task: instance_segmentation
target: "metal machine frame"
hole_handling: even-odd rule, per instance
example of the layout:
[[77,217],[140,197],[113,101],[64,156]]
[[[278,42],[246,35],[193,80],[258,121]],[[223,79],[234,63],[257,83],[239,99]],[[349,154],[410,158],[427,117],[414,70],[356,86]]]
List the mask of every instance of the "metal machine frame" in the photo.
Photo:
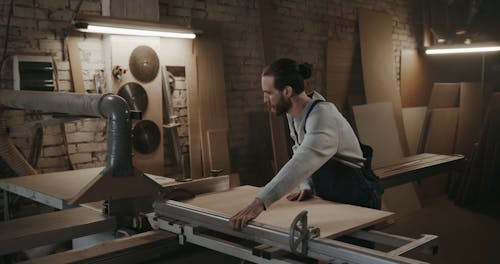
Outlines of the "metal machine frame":
[[[231,229],[228,223],[228,218],[199,208],[175,201],[167,201],[154,203],[155,212],[148,215],[150,222],[153,227],[168,231],[177,234],[180,244],[191,243],[256,263],[286,263],[297,262],[277,256],[260,254],[253,248],[249,248],[200,231],[204,228],[239,238],[271,246],[282,251],[294,253],[298,255],[328,262],[337,261],[344,263],[426,263],[421,261],[401,256],[405,254],[416,251],[434,255],[437,251],[437,236],[427,234],[418,239],[407,238],[376,231],[355,231],[350,236],[385,245],[397,247],[391,251],[387,252],[367,248],[331,239],[317,237],[318,233],[304,230],[315,230],[308,227],[303,215],[298,216],[289,230],[283,230],[275,227],[251,224],[239,231]],[[297,222],[302,222],[302,231],[296,233],[298,227]]]

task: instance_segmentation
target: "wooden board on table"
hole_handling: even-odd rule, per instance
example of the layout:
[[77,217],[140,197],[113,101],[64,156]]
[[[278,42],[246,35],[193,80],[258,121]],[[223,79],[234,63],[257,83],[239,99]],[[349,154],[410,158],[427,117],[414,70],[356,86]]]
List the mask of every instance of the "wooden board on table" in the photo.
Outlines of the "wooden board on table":
[[403,119],[405,127],[405,130],[408,142],[409,150],[409,155],[414,155],[418,153],[418,148],[420,144],[420,141],[423,135],[422,133],[424,128],[424,123],[427,112],[427,108],[425,105],[420,107],[411,107],[402,109]]
[[[350,205],[331,202],[316,197],[310,200],[298,203],[289,201],[283,198],[272,204],[267,210],[262,212],[254,221],[258,223],[279,228],[288,231],[293,220],[302,210],[308,210],[308,225],[320,228],[321,232],[320,237],[336,237],[383,221],[389,218],[393,213]],[[251,203],[261,188],[250,186],[241,186],[227,191],[202,195],[190,200],[184,201],[185,203],[215,212],[222,216],[230,217]]]
[[[371,146],[373,150],[372,168],[376,168],[396,163],[404,156],[399,141],[393,108],[390,102],[378,103],[354,106],[353,111],[357,130],[360,141]],[[419,200],[413,184],[409,183],[384,190],[385,191],[382,198],[388,209],[399,214],[405,214],[421,208]]]
[[[104,167],[50,173],[10,178],[0,180],[0,188],[34,200],[59,209],[63,209],[69,202],[74,200],[91,182],[96,180]],[[210,177],[186,182],[179,182],[167,177],[146,174],[144,182],[149,180],[159,188],[170,189],[175,189],[184,188],[196,194],[211,191],[217,191],[229,189],[229,176]],[[106,195],[113,192],[113,186],[116,189],[125,190],[131,198],[137,189],[135,182],[124,182],[121,184],[112,184],[100,195],[101,199],[97,198],[93,201],[99,201],[108,198]],[[126,181],[128,177],[117,177],[122,181]]]
[[401,111],[401,97],[396,82],[396,77],[392,39],[392,35],[393,29],[391,16],[383,13],[374,12],[363,9],[358,9],[362,68],[365,93],[367,103],[390,102],[392,103],[397,130],[399,137],[398,139],[404,156],[408,155],[408,148]]
[[16,252],[22,250],[52,243],[65,241],[74,238],[106,231],[113,231],[116,227],[115,219],[106,216],[101,213],[85,207],[80,207],[71,209],[15,219],[0,223],[0,255]]
[[[452,154],[454,151],[457,124],[458,120],[459,109],[455,107],[450,108],[441,108],[431,109],[429,112],[429,117],[428,128],[425,136],[424,147],[424,152],[440,154]],[[422,180],[421,183],[423,200],[426,204],[432,199],[438,196],[446,193],[449,183],[449,173],[444,173]]]
[[403,49],[401,52],[401,95],[402,107],[412,107],[427,106],[432,85],[428,72],[428,64],[424,57],[415,49]]
[[460,83],[434,83],[431,93],[428,105],[429,109],[437,108],[441,108],[458,107],[459,103]]

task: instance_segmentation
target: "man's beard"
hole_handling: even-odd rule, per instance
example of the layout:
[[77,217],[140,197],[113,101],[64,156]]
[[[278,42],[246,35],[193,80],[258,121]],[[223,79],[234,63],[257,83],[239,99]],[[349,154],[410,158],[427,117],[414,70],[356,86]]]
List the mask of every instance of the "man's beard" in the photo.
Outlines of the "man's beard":
[[275,112],[277,116],[279,116],[283,115],[288,112],[288,111],[291,107],[291,100],[288,98],[284,96],[282,96],[280,100],[278,102],[275,107]]

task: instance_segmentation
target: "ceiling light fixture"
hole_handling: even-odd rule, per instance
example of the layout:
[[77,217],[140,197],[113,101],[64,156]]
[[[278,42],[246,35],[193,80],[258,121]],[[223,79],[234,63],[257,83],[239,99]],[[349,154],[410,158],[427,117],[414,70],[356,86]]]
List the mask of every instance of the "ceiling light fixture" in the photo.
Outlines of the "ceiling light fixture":
[[480,44],[474,45],[476,44],[466,45],[458,45],[436,46],[426,49],[425,53],[429,55],[440,54],[453,54],[474,53],[478,53],[495,52],[500,51],[500,45],[496,44],[486,44],[482,43],[484,44]]
[[162,37],[169,38],[175,38],[194,39],[196,36],[195,31],[170,25],[148,23],[148,22],[125,20],[120,20],[102,17],[85,17],[75,20],[73,23],[75,30],[82,32],[105,34],[127,35],[140,36]]

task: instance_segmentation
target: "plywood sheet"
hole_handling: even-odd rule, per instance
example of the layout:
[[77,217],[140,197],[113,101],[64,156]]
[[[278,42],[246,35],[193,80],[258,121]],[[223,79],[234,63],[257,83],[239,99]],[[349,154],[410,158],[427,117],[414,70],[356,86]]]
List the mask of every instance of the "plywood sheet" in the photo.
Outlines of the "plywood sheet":
[[424,123],[427,111],[427,107],[424,106],[420,107],[411,107],[402,109],[404,125],[405,125],[405,130],[408,142],[409,150],[409,155],[414,155],[418,153],[418,148],[420,144],[420,141],[422,137],[422,132],[424,127]]
[[333,102],[342,113],[347,113],[348,109],[347,105],[348,99],[348,95],[358,94],[363,94],[362,89],[363,85],[362,78],[361,61],[359,47],[351,42],[347,43],[328,41],[327,60],[327,95],[326,97],[327,101]]
[[[272,204],[267,210],[262,212],[255,220],[255,222],[287,230],[289,230],[294,217],[304,210],[308,210],[308,225],[321,228],[321,237],[337,236],[381,222],[390,217],[393,213],[378,210],[343,204],[330,202],[317,198],[302,202],[291,202],[283,198]],[[228,191],[203,195],[197,197],[191,200],[185,201],[185,203],[203,208],[212,211],[214,211],[223,216],[229,217],[235,214],[253,201],[260,188],[251,186],[241,186]]]
[[399,141],[399,136],[396,125],[392,104],[388,102],[382,103],[375,103],[363,105],[353,106],[353,111],[357,130],[360,141],[371,146],[374,150],[372,163],[374,167],[384,166],[396,162],[404,156]]
[[460,96],[459,117],[457,130],[456,153],[467,155],[471,154],[473,147],[473,143],[477,141],[479,137],[479,132],[483,117],[481,109],[482,97],[483,92],[479,83],[464,83],[460,83]]
[[[398,136],[392,104],[385,101],[385,103],[378,103],[354,106],[353,111],[357,130],[360,141],[371,146],[374,150],[372,163],[374,168],[380,167],[396,163],[403,157],[403,152],[399,143]],[[399,214],[405,214],[421,208],[419,200],[413,184],[405,184],[384,190],[383,200],[388,209]]]
[[[454,148],[459,109],[457,108],[439,108],[430,110],[430,117],[428,127],[425,138],[424,151],[428,153],[445,154],[450,154],[454,152]],[[432,199],[440,195],[445,194],[449,183],[449,174],[441,174],[422,180],[421,183],[424,202],[428,202]]]
[[203,177],[201,138],[200,116],[199,93],[197,78],[196,56],[193,55],[190,60],[186,68],[187,93],[188,107],[188,116],[189,150],[190,174],[192,179]]
[[434,83],[429,101],[428,108],[431,109],[436,108],[440,108],[457,107],[459,102],[460,83]]
[[395,61],[392,42],[392,17],[386,14],[374,12],[363,9],[358,9],[362,67],[364,86],[367,103],[391,102],[392,104],[397,131],[399,137],[398,139],[404,156],[408,155],[408,149],[402,116],[401,107],[401,99],[396,82]]
[[[226,95],[224,77],[224,68],[222,50],[222,46],[217,36],[209,38],[201,38],[194,41],[194,48],[197,60],[196,62],[197,70],[197,81],[199,92],[200,113],[201,141],[202,145],[203,175],[207,176],[210,169],[209,150],[207,132],[212,129],[229,129],[226,102]],[[228,149],[219,149],[226,152],[220,156],[229,157]]]
[[402,107],[410,107],[427,106],[432,85],[428,72],[428,64],[424,56],[420,54],[417,49],[403,49],[401,52],[401,71],[400,75],[401,83],[401,95]]

